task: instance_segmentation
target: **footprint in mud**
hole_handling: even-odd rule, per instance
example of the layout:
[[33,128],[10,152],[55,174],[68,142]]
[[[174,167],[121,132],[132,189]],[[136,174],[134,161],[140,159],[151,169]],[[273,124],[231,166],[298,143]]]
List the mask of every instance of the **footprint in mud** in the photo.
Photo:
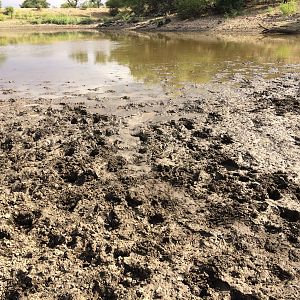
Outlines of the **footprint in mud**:
[[210,137],[212,137],[212,129],[210,128],[205,127],[201,130],[197,130],[193,131],[192,136],[197,138],[208,139]]
[[66,194],[68,195],[64,195],[60,202],[63,209],[65,209],[70,212],[74,212],[79,202],[83,199],[83,195],[81,194],[71,193]]
[[5,151],[11,151],[13,149],[14,145],[14,143],[12,139],[10,138],[6,138],[1,144],[1,149]]
[[0,240],[3,239],[9,239],[7,240],[11,239],[11,235],[7,230],[3,229],[0,228]]
[[222,121],[223,119],[222,115],[216,112],[210,112],[207,117],[206,122],[206,123],[211,124],[218,123]]
[[96,266],[100,265],[101,261],[101,259],[99,253],[100,252],[99,249],[93,247],[92,243],[88,242],[85,246],[84,250],[82,252],[78,257],[88,265],[92,265]]
[[147,267],[142,266],[138,265],[134,265],[124,264],[124,274],[127,275],[128,275],[139,282],[148,280],[151,276],[152,273],[150,269]]
[[159,213],[155,214],[151,216],[150,216],[148,220],[150,224],[155,225],[161,224],[161,223],[165,222],[165,217],[163,217],[163,215]]
[[4,300],[21,300],[22,294],[17,289],[9,288],[4,294]]
[[224,167],[229,171],[235,171],[239,169],[240,169],[240,167],[234,160],[230,159],[226,159],[222,161],[221,164]]
[[280,212],[280,216],[288,222],[299,222],[300,220],[300,212],[298,211],[283,207],[279,207]]
[[64,165],[60,163],[56,165],[56,168],[61,175],[61,178],[67,183],[69,183],[77,185],[82,185],[87,182],[93,181],[98,179],[98,177],[94,170],[78,165],[64,166]]
[[74,298],[71,294],[67,293],[63,294],[58,296],[58,300],[73,300]]
[[272,273],[276,276],[282,281],[288,281],[292,280],[294,276],[289,272],[285,270],[280,266],[278,265],[274,265],[271,271],[272,271]]
[[31,229],[33,226],[35,219],[41,215],[40,212],[29,212],[23,211],[25,212],[20,212],[14,217],[14,221],[16,224],[16,225],[25,229]]
[[74,147],[68,147],[65,151],[65,156],[73,156],[76,150],[76,148]]
[[93,283],[92,291],[94,295],[99,295],[96,297],[101,297],[96,299],[107,300],[117,300],[119,299],[118,296],[113,288],[106,283],[101,283],[97,280],[94,280]]
[[269,198],[276,201],[276,200],[280,200],[282,197],[282,196],[279,190],[278,189],[274,189],[268,188],[267,191]]
[[222,133],[219,137],[220,140],[222,144],[229,145],[234,143],[234,139],[227,133],[223,134]]
[[134,208],[141,206],[143,203],[143,201],[141,200],[133,194],[132,193],[128,193],[125,198],[126,201],[129,207]]
[[122,200],[122,199],[117,193],[113,192],[110,192],[105,195],[105,200],[110,203],[114,204],[118,205],[116,204],[121,204]]
[[107,165],[107,170],[110,172],[117,172],[125,167],[127,163],[127,161],[124,157],[120,156],[116,156],[111,158],[110,158]]
[[189,130],[193,130],[195,127],[195,122],[192,120],[184,118],[182,118],[178,120],[180,121],[178,122],[182,123],[182,126],[183,124],[185,128]]
[[54,248],[60,245],[61,245],[65,244],[66,240],[64,236],[60,234],[50,233],[48,236],[49,239],[47,245],[50,248]]
[[110,211],[105,221],[105,228],[108,230],[114,230],[118,229],[121,225],[121,221],[116,212],[112,210],[113,211]]

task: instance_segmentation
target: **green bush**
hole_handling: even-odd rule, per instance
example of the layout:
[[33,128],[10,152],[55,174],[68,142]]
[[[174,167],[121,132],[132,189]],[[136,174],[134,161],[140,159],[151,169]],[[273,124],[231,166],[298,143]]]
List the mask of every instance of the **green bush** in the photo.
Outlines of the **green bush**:
[[181,19],[186,19],[196,17],[198,17],[206,11],[210,7],[211,3],[211,1],[207,0],[178,0],[176,7],[177,7],[178,15]]
[[3,14],[10,16],[11,20],[13,18],[14,10],[14,8],[10,6],[8,8],[7,6],[4,10]]
[[109,0],[106,2],[106,6],[110,9],[109,10],[111,16],[115,16],[119,13],[119,9],[123,7],[124,7],[124,2],[121,0]]
[[285,15],[291,15],[296,13],[297,11],[297,5],[296,1],[292,1],[294,0],[290,1],[286,3],[281,3],[279,7],[280,11]]
[[45,8],[49,8],[50,4],[45,0],[26,0],[22,3],[21,8],[40,8],[38,9]]
[[235,15],[236,13],[236,12],[240,11],[244,8],[245,4],[245,0],[217,0],[216,3],[216,7],[217,11],[223,14]]
[[90,24],[93,22],[91,18],[85,17],[87,18],[80,18],[71,16],[63,15],[45,15],[41,17],[31,20],[31,23],[34,24],[46,24],[65,25],[83,25]]
[[106,6],[109,8],[116,8],[120,9],[120,8],[124,7],[124,1],[120,0],[109,0],[106,2]]

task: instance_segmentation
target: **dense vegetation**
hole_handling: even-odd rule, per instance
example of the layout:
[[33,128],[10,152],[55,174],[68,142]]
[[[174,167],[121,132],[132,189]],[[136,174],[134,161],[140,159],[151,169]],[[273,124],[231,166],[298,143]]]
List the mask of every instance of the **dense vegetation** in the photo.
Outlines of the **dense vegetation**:
[[[247,6],[261,4],[272,5],[281,2],[277,0],[109,0],[105,3],[110,9],[112,14],[118,13],[118,10],[122,8],[129,8],[137,15],[160,15],[175,12],[177,12],[182,19],[194,17],[198,17],[203,14],[208,12],[212,12],[226,14],[237,14]],[[290,1],[283,0],[282,2],[288,2],[288,8],[292,7],[296,7],[295,0],[288,0]]]
[[84,9],[87,8],[98,8],[102,5],[101,0],[87,0],[83,1],[77,0],[65,0],[65,2],[60,6],[63,8],[75,8],[79,7]]
[[7,15],[12,19],[13,18],[14,8],[10,6],[8,7],[6,7],[3,13],[5,14],[3,15]]
[[26,0],[22,3],[21,8],[47,8],[51,5],[45,0]]
[[110,14],[117,18],[107,18],[107,14],[106,10],[95,10],[92,15],[88,10],[86,14],[82,12],[88,8],[98,8],[104,4],[99,0],[64,0],[63,8],[79,8],[81,10],[73,9],[72,13],[68,10],[62,10],[57,12],[44,10],[40,9],[49,7],[47,0],[24,0],[21,6],[23,8],[37,8],[30,11],[14,9],[13,7],[7,7],[0,10],[0,22],[9,19],[25,20],[30,23],[37,24],[43,24],[47,23],[56,24],[89,24],[102,20],[109,22],[116,20],[130,21],[137,20],[145,16],[161,16],[176,13],[182,19],[196,18],[206,14],[222,14],[226,16],[234,16],[241,13],[244,8],[249,8],[251,12],[258,4],[260,8],[264,8],[270,13],[278,11],[285,15],[291,15],[299,12],[300,0],[110,0],[106,1],[106,5],[110,10]]

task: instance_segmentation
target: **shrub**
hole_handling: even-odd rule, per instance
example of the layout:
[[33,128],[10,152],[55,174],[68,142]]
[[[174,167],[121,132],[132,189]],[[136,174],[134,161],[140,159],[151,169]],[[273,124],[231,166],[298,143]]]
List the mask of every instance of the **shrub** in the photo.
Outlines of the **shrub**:
[[66,25],[79,25],[79,24],[83,25],[90,24],[93,22],[91,18],[80,18],[71,16],[63,15],[45,15],[41,17],[31,20],[31,23],[34,24],[47,24]]
[[10,6],[5,8],[3,13],[6,15],[10,16],[11,20],[13,18],[14,8]]
[[270,5],[267,9],[267,11],[269,14],[273,14],[275,11],[276,10],[272,7]]
[[26,0],[22,3],[21,8],[36,8],[40,9],[43,8],[47,8],[51,5],[45,0]]
[[194,17],[198,17],[202,14],[210,7],[211,1],[205,0],[178,0],[177,5],[178,16],[182,19],[186,19]]
[[122,0],[109,0],[106,2],[106,6],[111,10],[109,11],[111,16],[115,16],[119,13],[119,9],[125,6],[124,5],[124,4]]
[[296,13],[297,11],[297,5],[296,1],[292,1],[294,0],[290,1],[286,3],[281,3],[279,7],[280,11],[285,15],[291,15]]
[[216,7],[217,11],[224,14],[235,15],[236,13],[236,12],[240,11],[244,8],[245,4],[245,0],[217,0],[216,3]]

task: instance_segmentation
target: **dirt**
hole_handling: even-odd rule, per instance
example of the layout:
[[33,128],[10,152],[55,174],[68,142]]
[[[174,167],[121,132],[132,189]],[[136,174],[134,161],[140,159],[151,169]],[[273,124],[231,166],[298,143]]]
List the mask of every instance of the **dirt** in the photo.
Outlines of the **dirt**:
[[262,33],[272,28],[281,29],[291,29],[291,33],[296,34],[300,34],[300,15],[299,13],[292,15],[284,15],[276,9],[274,12],[268,13],[266,8],[263,9],[251,10],[239,15],[230,17],[226,17],[218,15],[214,15],[204,16],[200,18],[194,19],[181,20],[176,16],[161,17],[152,19],[137,23],[132,23],[119,20],[110,23],[108,22],[98,25],[98,29],[103,30],[117,30],[121,29],[141,31],[175,32],[202,32],[214,34],[218,33],[229,34],[227,33],[257,34]]
[[5,33],[13,31],[14,32],[23,32],[27,33],[36,32],[46,32],[77,31],[90,31],[96,28],[95,24],[83,25],[67,25],[45,24],[40,24],[36,25],[32,24],[21,24],[17,21],[12,20],[14,21],[9,21],[1,22],[0,25],[0,33]]
[[16,89],[1,90],[0,133],[0,215],[0,294],[3,299],[242,299],[300,299],[300,161],[300,84],[298,76],[291,74],[281,78],[267,80],[258,77],[253,79],[236,78],[226,83],[215,82],[199,86],[187,85],[177,96],[143,97],[114,93],[110,101],[81,94],[79,103],[70,97],[53,100],[48,98],[23,98]]

